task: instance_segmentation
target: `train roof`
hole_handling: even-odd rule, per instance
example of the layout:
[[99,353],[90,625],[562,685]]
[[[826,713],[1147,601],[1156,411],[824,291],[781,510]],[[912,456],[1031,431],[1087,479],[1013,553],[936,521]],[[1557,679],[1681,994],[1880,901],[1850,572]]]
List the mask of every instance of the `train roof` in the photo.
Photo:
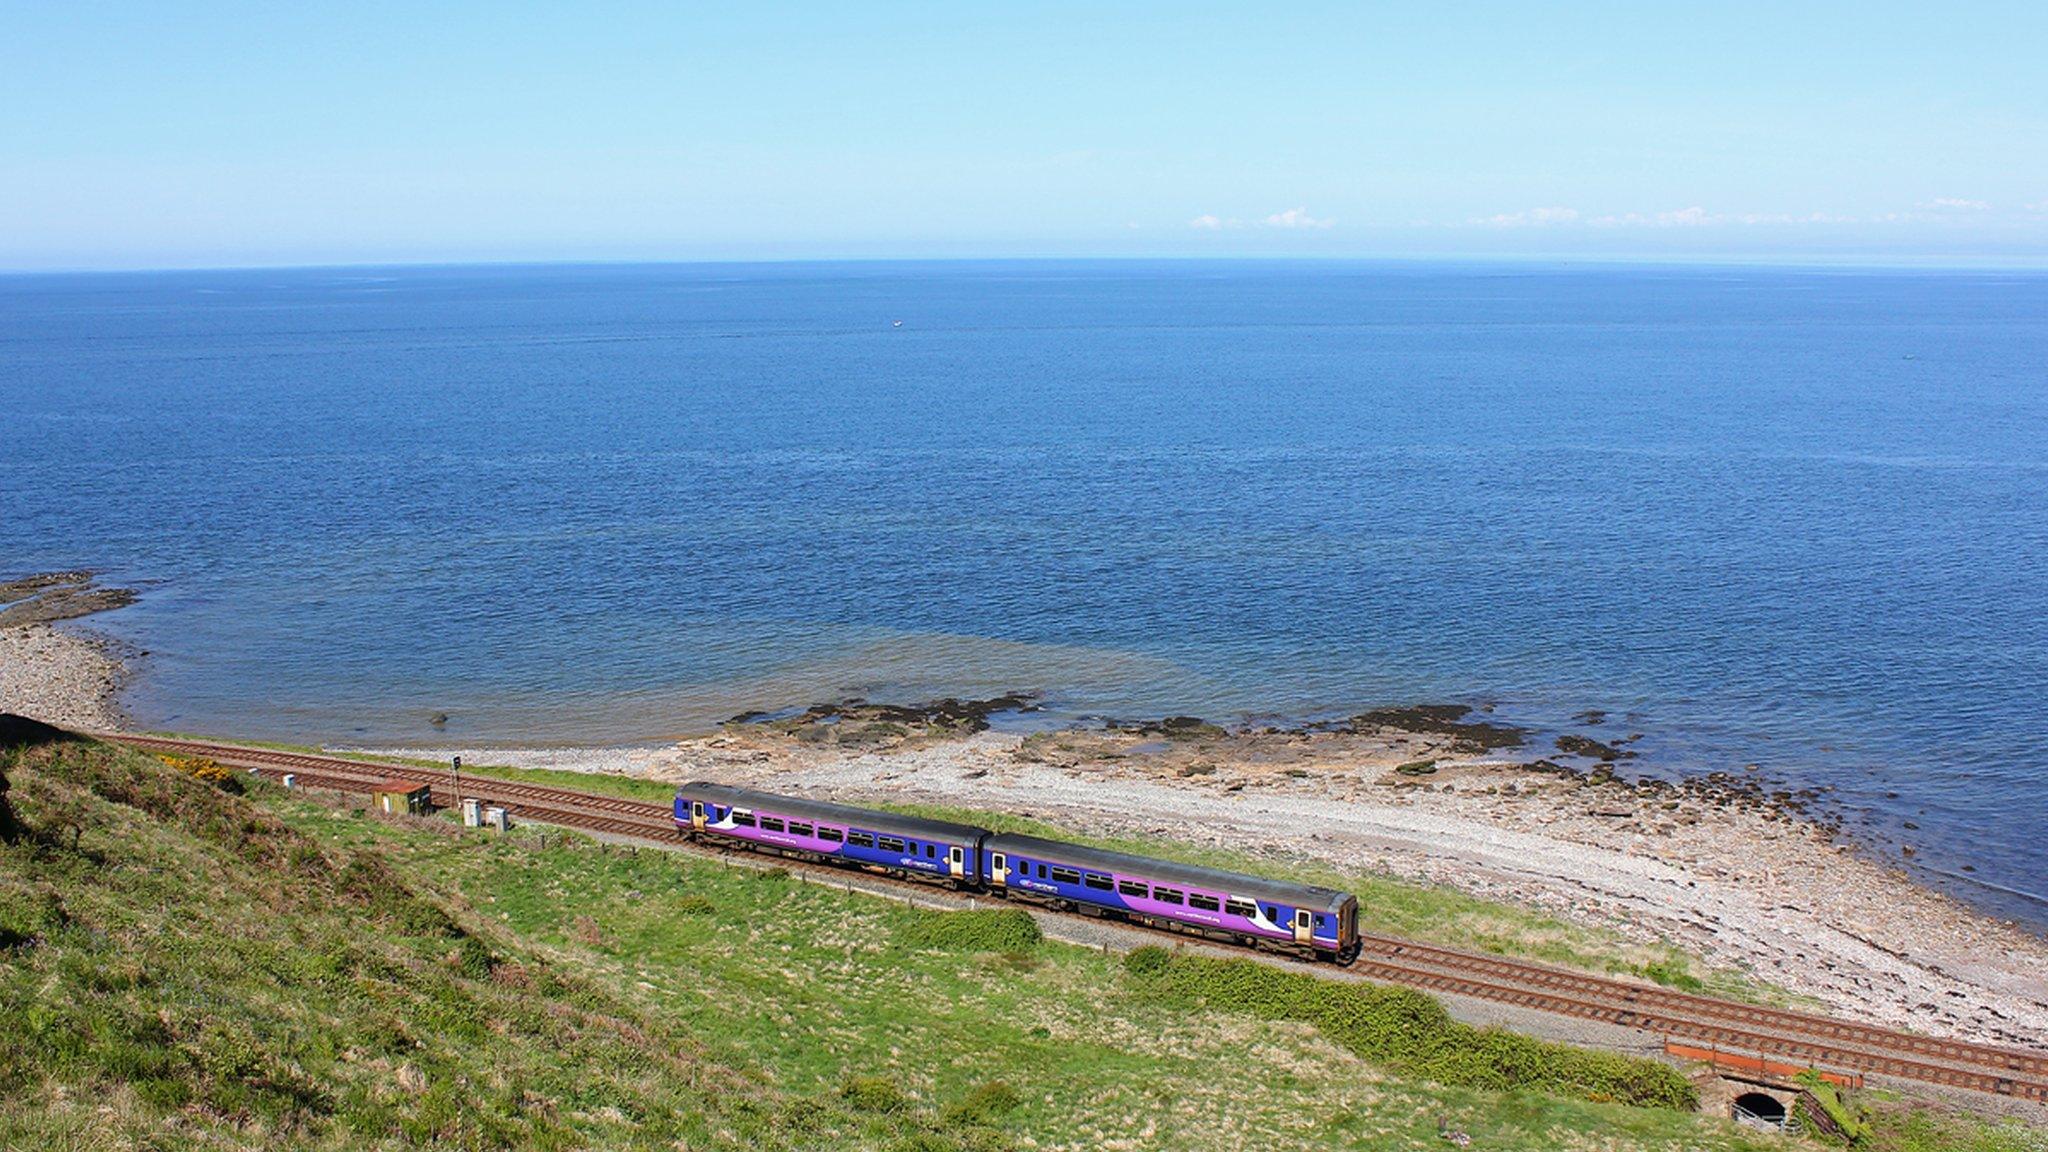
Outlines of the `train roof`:
[[987,842],[986,851],[1019,855],[1034,861],[1054,862],[1212,890],[1226,895],[1248,897],[1301,907],[1338,910],[1352,894],[1328,888],[1285,882],[1223,870],[1162,860],[1023,835],[998,833]]
[[971,843],[988,833],[987,829],[959,823],[927,819],[882,811],[800,798],[701,781],[683,784],[678,791],[689,798],[714,801],[727,805],[855,827],[867,831],[931,840]]

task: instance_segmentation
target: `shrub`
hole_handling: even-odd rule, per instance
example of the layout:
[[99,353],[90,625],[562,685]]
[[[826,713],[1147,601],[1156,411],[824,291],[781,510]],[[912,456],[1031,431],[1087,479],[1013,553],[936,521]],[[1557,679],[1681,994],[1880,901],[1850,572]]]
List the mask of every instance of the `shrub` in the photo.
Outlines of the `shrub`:
[[952,911],[921,911],[903,935],[903,942],[914,948],[927,948],[947,951],[1012,952],[1033,949],[1042,942],[1043,937],[1035,919],[1023,909],[1005,908]]
[[1802,1114],[1809,1106],[1817,1106],[1824,1118],[1823,1123],[1810,1125],[1814,1127],[1830,1127],[1840,1133],[1851,1146],[1866,1141],[1870,1134],[1870,1125],[1860,1111],[1848,1103],[1835,1085],[1822,1079],[1816,1071],[1808,1070],[1799,1074],[1798,1081],[1804,1092],[1796,1106]]
[[1658,1062],[1570,1047],[1493,1029],[1476,1029],[1453,1020],[1437,1000],[1412,989],[1335,982],[1249,960],[1222,960],[1171,953],[1156,947],[1134,951],[1125,961],[1127,976],[1141,991],[1178,1006],[1241,1012],[1269,1019],[1300,1020],[1316,1024],[1327,1037],[1366,1060],[1443,1083],[1495,1089],[1527,1088],[1588,1099],[1688,1111],[1698,1106],[1696,1092],[1677,1070]]
[[710,915],[715,913],[716,905],[708,898],[702,895],[690,894],[676,898],[672,906],[678,913],[686,915]]
[[186,757],[159,753],[156,758],[171,768],[230,793],[240,795],[246,793],[246,787],[238,774],[209,758],[201,757]]
[[978,1086],[961,1099],[946,1108],[942,1117],[947,1123],[959,1125],[994,1125],[1022,1104],[1022,1098],[1007,1082],[991,1081]]
[[1640,974],[1658,984],[1689,992],[1700,992],[1705,988],[1704,982],[1689,972],[1683,960],[1656,961],[1643,965],[1639,968]]
[[1167,948],[1156,945],[1147,945],[1134,950],[1125,956],[1124,965],[1127,972],[1138,977],[1154,977],[1166,973],[1173,960],[1173,955]]
[[866,1112],[890,1114],[908,1110],[912,1101],[898,1089],[894,1082],[882,1077],[853,1077],[844,1082],[839,1095],[854,1109]]

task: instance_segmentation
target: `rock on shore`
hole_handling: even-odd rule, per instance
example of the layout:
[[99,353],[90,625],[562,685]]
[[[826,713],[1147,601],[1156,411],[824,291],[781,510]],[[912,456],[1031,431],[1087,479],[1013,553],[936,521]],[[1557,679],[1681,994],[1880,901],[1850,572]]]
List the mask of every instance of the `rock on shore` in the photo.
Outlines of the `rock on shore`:
[[762,724],[743,723],[663,749],[640,749],[629,764],[610,754],[479,752],[487,763],[524,763],[541,754],[551,766],[677,780],[703,778],[852,802],[879,798],[1041,814],[1078,831],[1137,837],[1163,832],[1251,852],[1301,855],[1344,868],[1422,880],[1521,905],[1646,942],[1660,939],[1852,1018],[1946,1035],[2021,1045],[2048,1043],[2048,941],[1985,917],[1836,842],[1833,824],[1806,811],[1802,796],[1720,773],[1681,785],[1620,780],[1606,759],[1583,773],[1549,762],[1506,764],[1472,748],[1494,734],[1462,731],[1463,715],[1416,713],[1305,731],[1222,732],[1211,725],[1137,725],[1022,735],[997,732],[839,744]]

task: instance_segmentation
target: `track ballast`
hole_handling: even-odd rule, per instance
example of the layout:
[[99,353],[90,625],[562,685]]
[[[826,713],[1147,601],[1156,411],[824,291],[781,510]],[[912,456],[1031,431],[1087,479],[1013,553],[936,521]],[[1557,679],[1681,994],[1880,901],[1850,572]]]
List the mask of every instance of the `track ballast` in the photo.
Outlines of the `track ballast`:
[[[2048,1053],[1933,1037],[1807,1013],[1742,1003],[1393,937],[1362,933],[1363,953],[1349,970],[1377,980],[1608,1023],[1749,1054],[1776,1056],[1819,1067],[1879,1075],[2048,1103]],[[364,793],[396,772],[430,785],[435,805],[453,805],[460,797],[452,770],[173,738],[117,735],[104,737],[140,748],[200,756],[278,776],[293,772],[309,786]],[[482,794],[522,819],[683,846],[670,808],[646,802],[484,776],[468,776],[459,785],[471,796]],[[831,865],[799,862],[800,866],[831,872]]]

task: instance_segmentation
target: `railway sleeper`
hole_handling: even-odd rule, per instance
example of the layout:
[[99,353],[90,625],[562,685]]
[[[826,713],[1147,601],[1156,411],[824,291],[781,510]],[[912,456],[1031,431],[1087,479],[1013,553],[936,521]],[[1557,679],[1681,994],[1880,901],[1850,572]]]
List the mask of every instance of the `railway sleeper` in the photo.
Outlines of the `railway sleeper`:
[[[1851,1053],[1779,1036],[1769,1047],[1790,1056],[1864,1067],[1872,1071],[2036,1100],[2048,1100],[2048,1085],[2024,1077],[2047,1063],[2028,1054],[1966,1044],[1894,1036],[1845,1022],[1723,1003],[1700,997],[1538,969],[1399,940],[1362,940],[1356,954],[1336,957],[1339,964],[1355,962],[1368,946],[1375,957],[1401,957],[1493,978],[1472,981],[1446,973],[1382,972],[1376,978],[1544,1007],[1569,1015],[1604,1016],[1597,1004],[1572,1003],[1563,990],[1610,1000],[1609,1009],[1617,1023],[1691,1033],[1732,1043],[1755,1043],[1760,1037],[1742,1030],[1703,1026],[1705,1021],[1684,1018],[1697,1011],[1767,1029],[1783,1027],[1858,1044],[1899,1041],[1909,1051],[1988,1065],[1984,1071],[1941,1067],[1864,1052]],[[613,799],[592,801],[570,791],[501,782],[496,785],[516,799],[506,807],[529,818],[649,836],[658,835],[652,823],[641,828],[634,805]],[[267,776],[297,770],[313,786],[358,792],[374,781],[373,765],[164,740],[132,739],[134,745],[196,752],[261,764]],[[1321,958],[1311,949],[1109,910],[1077,907],[1071,900],[1033,900],[1064,912],[1077,911],[1210,940],[1313,959]],[[853,862],[767,845],[769,855],[961,888],[954,878]],[[1534,984],[1560,990],[1552,995],[1526,990],[1507,995],[1491,979]],[[725,847],[762,851],[755,843],[711,835],[701,837]],[[431,781],[435,792],[452,791],[453,779],[437,772]],[[1014,893],[995,889],[989,894],[1009,898]],[[1678,1014],[1667,1018],[1659,1006]]]

